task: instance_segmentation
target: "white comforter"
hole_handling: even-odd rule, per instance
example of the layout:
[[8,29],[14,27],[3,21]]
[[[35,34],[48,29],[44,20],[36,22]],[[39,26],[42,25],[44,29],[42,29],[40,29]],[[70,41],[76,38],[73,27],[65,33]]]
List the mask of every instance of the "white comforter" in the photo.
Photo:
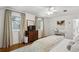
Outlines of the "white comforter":
[[49,51],[51,48],[52,47],[59,43],[60,41],[64,39],[62,36],[53,36],[55,35],[44,38],[38,40],[34,42],[31,46],[32,47],[30,47],[32,52],[40,52]]
[[52,36],[44,37],[46,38],[39,39],[32,44],[24,47],[22,48],[17,49],[12,52],[45,52],[50,50],[51,48],[52,47],[53,47],[57,44],[62,40],[65,38],[63,36],[59,36],[53,35]]

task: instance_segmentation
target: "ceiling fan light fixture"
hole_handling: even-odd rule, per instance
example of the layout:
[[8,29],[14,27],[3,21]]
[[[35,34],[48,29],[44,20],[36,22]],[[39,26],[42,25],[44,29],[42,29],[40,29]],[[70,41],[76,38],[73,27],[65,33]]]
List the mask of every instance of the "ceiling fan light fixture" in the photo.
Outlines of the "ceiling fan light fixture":
[[56,12],[55,8],[53,7],[49,7],[48,10],[47,14],[50,15],[54,13],[55,12]]
[[58,11],[57,10],[56,11],[54,7],[50,7],[49,10],[54,12]]
[[55,8],[54,7],[50,7],[50,10],[54,10]]
[[53,12],[48,11],[47,14],[49,15],[53,14]]

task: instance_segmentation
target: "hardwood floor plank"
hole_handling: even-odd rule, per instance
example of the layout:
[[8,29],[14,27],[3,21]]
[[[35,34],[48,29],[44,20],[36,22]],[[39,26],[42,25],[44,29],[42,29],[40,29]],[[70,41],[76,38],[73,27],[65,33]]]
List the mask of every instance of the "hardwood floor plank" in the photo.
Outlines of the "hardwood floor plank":
[[0,48],[0,52],[9,52],[18,48],[20,48],[28,45],[32,43],[25,44],[21,43],[20,44],[16,44],[12,46],[9,48]]

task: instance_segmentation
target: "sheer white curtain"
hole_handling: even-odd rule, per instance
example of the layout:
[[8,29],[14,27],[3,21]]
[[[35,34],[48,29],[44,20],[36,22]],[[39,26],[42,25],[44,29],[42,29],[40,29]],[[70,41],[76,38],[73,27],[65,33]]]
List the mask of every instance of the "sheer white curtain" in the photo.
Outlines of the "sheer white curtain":
[[5,12],[4,22],[4,26],[3,39],[3,46],[1,47],[6,48],[7,48],[11,46],[12,44],[13,39],[12,36],[12,25],[11,14],[11,10],[6,9]]
[[21,13],[21,20],[20,31],[19,42],[20,43],[24,42],[23,41],[24,34],[25,30],[25,18],[26,18],[24,13]]

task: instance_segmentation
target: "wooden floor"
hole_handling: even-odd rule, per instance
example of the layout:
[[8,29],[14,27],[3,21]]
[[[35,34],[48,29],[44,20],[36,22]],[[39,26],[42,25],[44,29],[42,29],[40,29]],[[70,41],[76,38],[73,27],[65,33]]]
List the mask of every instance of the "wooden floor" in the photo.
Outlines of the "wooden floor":
[[18,48],[24,47],[25,46],[30,44],[32,43],[27,44],[19,43],[21,44],[16,44],[12,46],[9,48],[0,48],[0,52],[9,52]]

